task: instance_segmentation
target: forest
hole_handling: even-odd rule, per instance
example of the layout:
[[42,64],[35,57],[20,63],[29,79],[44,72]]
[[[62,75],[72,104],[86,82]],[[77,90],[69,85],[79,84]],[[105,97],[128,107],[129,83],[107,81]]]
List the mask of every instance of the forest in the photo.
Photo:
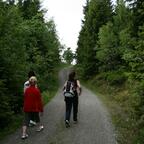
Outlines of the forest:
[[[74,57],[76,60],[76,69],[79,74],[79,78],[84,82],[88,82],[95,87],[101,87],[101,93],[104,89],[105,93],[108,93],[112,96],[109,96],[110,101],[114,101],[119,107],[117,112],[117,116],[122,118],[124,125],[120,125],[121,121],[117,120],[114,120],[117,126],[122,126],[118,129],[122,135],[118,136],[119,143],[126,144],[144,144],[144,138],[144,75],[144,0],[117,0],[116,5],[113,5],[111,0],[87,0],[85,5],[83,8],[84,19],[82,19],[82,26],[79,34],[76,53]],[[59,40],[56,29],[55,23],[53,19],[46,21],[44,18],[45,11],[41,9],[41,5],[40,0],[0,0],[0,95],[1,99],[0,104],[0,129],[6,128],[8,124],[13,122],[15,117],[22,112],[23,88],[23,84],[28,78],[27,74],[31,70],[35,71],[41,91],[53,91],[57,82],[56,74],[61,62],[61,58],[60,53],[63,47]],[[72,56],[70,54],[70,60],[65,53],[68,63],[71,63]],[[118,112],[123,110],[122,114]]]
[[4,1],[0,0],[0,98],[1,96],[0,105],[0,129],[7,127],[9,123],[13,122],[14,118],[18,114],[22,112],[23,94],[23,86],[24,82],[28,79],[28,71],[34,71],[38,79],[39,86],[42,92],[48,90],[46,91],[51,91],[55,89],[57,79],[56,75],[57,69],[60,64],[60,56],[59,54],[61,50],[61,45],[56,31],[55,24],[53,20],[45,21],[44,16],[45,11],[41,10],[40,1],[38,0],[30,1],[32,0],[18,0],[20,1],[10,0]]
[[[105,91],[104,95],[109,93],[109,101],[113,101],[118,106],[113,108],[113,112],[115,109],[115,122],[119,129],[123,134],[119,139],[123,137],[123,141],[119,140],[122,143],[131,144],[144,144],[143,136],[144,138],[144,0],[117,0],[116,6],[113,6],[111,0],[87,0],[86,4],[84,8],[84,18],[82,22],[82,27],[80,33],[79,32],[78,47],[76,52],[77,68],[81,77],[85,81],[89,81],[93,85],[93,89],[97,87],[101,88],[100,93]],[[119,117],[122,117],[122,120],[120,121]]]

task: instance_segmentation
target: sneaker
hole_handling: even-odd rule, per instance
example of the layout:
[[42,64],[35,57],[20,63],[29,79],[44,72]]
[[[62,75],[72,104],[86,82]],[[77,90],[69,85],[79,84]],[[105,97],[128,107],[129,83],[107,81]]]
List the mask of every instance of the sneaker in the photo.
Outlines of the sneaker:
[[42,125],[35,131],[39,132],[43,130],[44,128],[44,126]]
[[66,128],[70,127],[70,124],[68,120],[65,120],[65,124]]
[[28,138],[28,134],[24,134],[26,135],[23,135],[22,134],[21,139],[25,139]]
[[36,126],[36,122],[31,120],[30,121],[29,126],[32,127],[32,126]]

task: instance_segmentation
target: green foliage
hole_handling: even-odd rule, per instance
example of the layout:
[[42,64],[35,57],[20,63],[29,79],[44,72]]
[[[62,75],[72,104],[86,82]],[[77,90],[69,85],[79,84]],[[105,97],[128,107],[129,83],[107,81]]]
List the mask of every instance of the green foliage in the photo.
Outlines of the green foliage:
[[121,144],[132,144],[136,134],[136,128],[137,120],[134,115],[135,111],[131,104],[131,100],[133,99],[131,94],[131,90],[127,88],[127,84],[125,83],[122,85],[110,85],[107,81],[102,78],[106,76],[106,74],[105,73],[101,74],[95,76],[94,78],[87,82],[83,82],[87,84],[88,83],[86,86],[93,90],[96,94],[103,102],[107,107],[112,119],[112,121],[115,126],[115,131],[117,135],[116,138],[118,143]]
[[[139,136],[134,140],[133,144],[143,144],[144,142],[144,138],[143,140],[144,134],[144,128],[142,127],[141,127],[138,133]],[[143,118],[143,120],[144,120],[144,119]]]
[[[53,91],[45,91],[42,93],[43,101],[44,105],[48,103],[53,97],[56,93],[57,92],[57,88],[55,87],[53,87]],[[54,83],[53,82],[53,84],[54,84]]]
[[97,58],[100,62],[101,66],[99,68],[100,71],[104,71],[115,70],[117,69],[121,61],[119,54],[120,53],[119,51],[117,37],[114,33],[113,31],[113,27],[114,27],[112,23],[107,23],[107,25],[105,25],[100,29],[99,36],[99,42],[98,40],[99,49],[97,51],[96,56]]
[[[40,1],[38,0],[27,0],[21,1],[23,0],[18,0],[18,6],[24,19],[31,19],[36,15],[40,13],[42,13],[42,11],[40,9]],[[40,18],[43,20],[43,17]]]
[[144,19],[144,1],[142,0],[136,0],[138,1],[134,2],[133,6],[134,6],[132,10],[134,11],[133,14],[133,31],[135,37],[136,35],[136,38],[139,30],[140,25],[141,26],[143,26],[143,22],[142,19]]
[[[0,72],[1,72],[1,78],[4,82],[5,85],[8,90],[7,93],[10,105],[9,103],[9,107],[10,106],[12,111],[16,112],[19,111],[19,107],[21,106],[22,98],[22,93],[21,95],[22,89],[23,88],[19,86],[23,83],[23,78],[24,72],[26,68],[26,61],[25,48],[23,42],[23,38],[21,34],[22,34],[19,28],[19,23],[21,23],[23,21],[18,13],[18,9],[17,8],[13,6],[8,8],[8,6],[7,5],[7,10],[4,6],[5,12],[6,13],[2,13],[3,21],[1,21],[1,23],[3,27],[0,39],[0,53],[2,61],[1,62],[1,66],[2,68]],[[9,21],[9,23],[6,22]]]
[[49,92],[55,90],[55,87],[57,79],[56,75],[57,71],[57,67],[59,66],[60,62],[59,49],[61,46],[56,32],[55,25],[53,20],[49,20],[48,22],[44,22],[43,14],[40,8],[40,1],[38,0],[31,1],[27,0],[24,1],[20,0],[18,2],[14,1],[0,1],[0,76],[1,74],[0,81],[0,93],[1,97],[0,106],[0,128],[6,127],[9,123],[13,122],[13,115],[18,114],[16,113],[21,113],[22,109],[23,99],[23,84],[27,79],[27,73],[31,70],[35,71],[36,75],[38,79],[38,86],[40,87],[41,91],[48,90]]
[[7,91],[3,82],[1,80],[0,82],[0,93],[1,97],[0,106],[0,122],[1,120],[0,127],[1,129],[8,125],[8,123],[12,120],[11,116],[12,118],[12,114],[9,103],[9,99],[7,95]]
[[143,115],[144,107],[144,91],[143,86],[144,88],[144,83],[142,80],[141,82],[137,81],[136,83],[135,81],[135,85],[131,87],[133,92],[133,94],[135,98],[135,99],[137,102],[132,104],[136,111],[136,112],[138,119]]
[[100,28],[99,34],[98,49],[96,55],[97,59],[100,61],[99,71],[108,71],[120,69],[125,69],[127,68],[127,64],[126,63],[123,59],[123,56],[128,47],[128,42],[130,39],[130,31],[131,21],[127,21],[129,22],[125,21],[128,19],[130,20],[131,16],[129,13],[129,11],[125,6],[124,2],[121,0],[118,4],[116,8],[116,13],[118,14],[113,17],[113,22],[109,22],[105,25]]
[[99,28],[110,20],[111,20],[112,16],[112,8],[110,0],[105,0],[101,1],[97,0],[90,0],[92,1],[87,1],[87,5],[85,7],[84,12],[85,16],[85,20],[83,21],[83,25],[79,35],[78,45],[77,54],[77,63],[81,68],[82,71],[80,71],[85,73],[81,74],[87,79],[94,75],[97,71],[98,73],[98,61],[95,56],[96,54],[97,47],[96,45],[98,40],[98,36]]
[[106,79],[110,85],[113,85],[118,86],[124,84],[124,83],[126,79],[126,77],[122,71],[114,71],[112,72],[108,72],[107,74],[107,78]]
[[[118,127],[119,131],[119,142],[123,144],[125,143],[127,144],[136,143],[143,144],[143,128],[144,95],[144,85],[143,83],[144,73],[144,22],[141,20],[144,19],[144,4],[143,0],[135,0],[137,1],[129,0],[118,0],[115,8],[113,12],[113,17],[111,17],[110,7],[106,3],[106,5],[100,6],[104,1],[100,4],[97,0],[87,1],[87,4],[84,8],[84,14],[85,14],[81,31],[79,36],[77,53],[77,68],[82,78],[86,80],[90,79],[92,81],[92,85],[95,85],[94,89],[97,87],[102,87],[102,92],[109,93],[110,100],[116,102],[119,107],[117,115],[120,115],[115,117],[115,123]],[[126,90],[118,91],[114,91],[121,87],[125,87],[126,84]],[[129,141],[125,138],[130,134],[131,139]],[[129,120],[125,122],[125,118]],[[96,75],[96,78],[92,77]],[[137,135],[134,137],[131,135]],[[134,141],[135,137],[137,139]],[[103,17],[103,20],[100,19]],[[121,120],[118,118],[121,117]],[[107,5],[107,9],[105,6]],[[107,10],[107,14],[105,13]],[[119,109],[121,110],[119,113]],[[129,2],[131,3],[124,3]]]
[[63,57],[66,62],[66,63],[71,64],[74,58],[74,55],[71,49],[69,48],[68,48],[64,51],[63,56]]
[[139,36],[136,40],[136,38],[133,38],[131,41],[131,48],[130,48],[126,50],[124,56],[123,54],[123,59],[128,63],[130,70],[130,78],[138,80],[141,80],[139,81],[143,80],[143,75],[144,77],[143,73],[144,59],[143,54],[144,56],[144,49],[143,51],[144,43],[144,25],[143,27],[141,27],[139,32]]

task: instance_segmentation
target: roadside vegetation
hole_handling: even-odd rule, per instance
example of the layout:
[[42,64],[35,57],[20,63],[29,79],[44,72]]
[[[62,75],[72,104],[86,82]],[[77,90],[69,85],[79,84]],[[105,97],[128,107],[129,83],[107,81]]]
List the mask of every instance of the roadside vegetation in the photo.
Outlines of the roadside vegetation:
[[109,85],[106,81],[95,78],[95,79],[85,82],[83,82],[83,84],[94,92],[101,100],[108,109],[109,112],[111,116],[112,122],[114,124],[115,128],[115,132],[117,140],[119,144],[135,144],[139,142],[143,142],[142,136],[139,135],[139,124],[142,123],[142,120],[138,120],[136,114],[134,103],[137,104],[136,96],[135,98],[134,95],[132,95],[131,91],[126,85],[114,86]]
[[87,0],[83,10],[84,16],[80,33],[79,33],[77,49],[75,55],[68,47],[64,52],[64,47],[60,42],[53,19],[46,21],[44,18],[45,11],[41,9],[40,0],[0,0],[0,99],[0,138],[2,138],[13,131],[21,125],[22,117],[23,91],[23,84],[27,79],[27,75],[30,70],[34,71],[38,80],[38,85],[43,95],[43,97],[46,105],[54,95],[58,88],[57,75],[62,63],[62,59],[60,54],[63,50],[63,56],[64,60],[67,64],[71,64],[74,58],[76,61],[76,69],[80,79],[87,83],[87,86],[97,93],[107,106],[108,106],[112,116],[112,120],[115,125],[117,137],[119,144],[144,144],[144,58],[144,4],[143,0],[118,0],[115,6],[113,5],[111,0]]
[[110,0],[97,1],[99,0],[88,0],[84,8],[84,18],[82,21],[82,26],[81,30],[79,34],[78,47],[76,52],[76,56],[77,62],[76,67],[81,79],[88,83],[88,86],[99,94],[106,104],[110,109],[112,116],[112,118],[116,128],[118,142],[121,144],[143,144],[144,142],[144,77],[144,21],[141,20],[144,19],[144,4],[143,0],[118,0],[115,6],[113,6]]
[[22,122],[22,118],[23,92],[23,86],[24,82],[28,80],[28,71],[34,71],[38,80],[38,86],[42,93],[45,105],[54,95],[57,91],[58,87],[58,72],[61,67],[61,61],[60,54],[62,46],[59,41],[54,21],[51,19],[47,21],[44,18],[44,12],[41,8],[39,0],[29,1],[31,0],[17,0],[19,1],[11,0],[1,0],[0,3],[0,95],[1,99],[0,104],[0,140],[6,135],[14,131],[21,126]]

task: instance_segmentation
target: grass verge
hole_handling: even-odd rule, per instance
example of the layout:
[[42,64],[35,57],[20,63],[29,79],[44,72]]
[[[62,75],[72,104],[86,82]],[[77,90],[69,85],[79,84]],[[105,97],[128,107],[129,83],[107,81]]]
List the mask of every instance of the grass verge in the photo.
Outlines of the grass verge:
[[142,144],[140,143],[134,143],[134,139],[135,139],[137,134],[137,130],[136,126],[137,124],[134,113],[135,113],[133,108],[131,105],[131,98],[130,94],[128,90],[125,86],[122,86],[116,87],[108,85],[105,81],[97,81],[96,79],[87,82],[83,82],[85,86],[92,90],[102,101],[108,109],[109,112],[111,116],[112,122],[114,124],[115,128],[117,142],[120,144]]

